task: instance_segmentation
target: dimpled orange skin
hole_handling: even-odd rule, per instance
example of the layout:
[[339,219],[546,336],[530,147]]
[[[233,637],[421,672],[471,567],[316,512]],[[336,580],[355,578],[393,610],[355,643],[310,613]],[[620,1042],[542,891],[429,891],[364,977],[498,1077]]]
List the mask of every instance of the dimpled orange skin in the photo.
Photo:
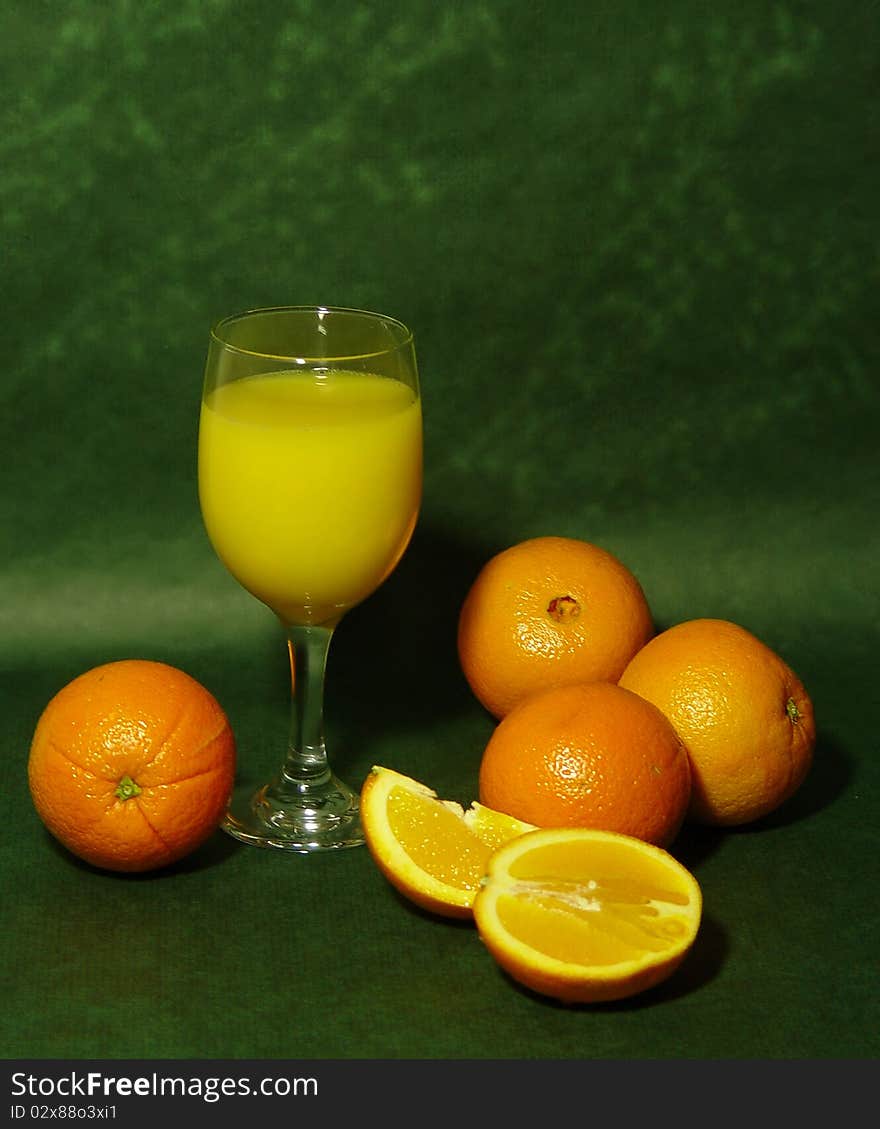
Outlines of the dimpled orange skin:
[[502,551],[485,564],[470,589],[461,608],[458,629],[458,650],[462,671],[479,702],[498,719],[529,695],[558,686],[591,681],[617,681],[629,660],[654,633],[650,609],[638,580],[620,560],[601,547],[576,539],[549,536],[530,539]]
[[511,711],[497,726],[484,751],[479,772],[479,802],[541,828],[582,827],[622,833],[665,848],[673,841],[683,822],[690,795],[690,768],[685,748],[669,722],[654,705],[612,683],[598,682],[557,688],[532,697]]
[[692,767],[692,792],[689,819],[716,826],[733,826],[751,822],[773,811],[794,794],[805,779],[811,765],[816,735],[813,705],[799,677],[784,660],[746,629],[729,621],[705,618],[683,622],[657,635],[630,661],[619,683],[651,701],[667,715],[686,745]]
[[225,813],[235,773],[235,743],[228,719],[216,699],[187,673],[165,664],[143,660],[124,660],[98,666],[72,680],[51,699],[37,722],[28,763],[29,787],[38,815],[53,836],[79,858],[101,869],[133,872],[150,870],[173,863],[197,848],[216,830]]

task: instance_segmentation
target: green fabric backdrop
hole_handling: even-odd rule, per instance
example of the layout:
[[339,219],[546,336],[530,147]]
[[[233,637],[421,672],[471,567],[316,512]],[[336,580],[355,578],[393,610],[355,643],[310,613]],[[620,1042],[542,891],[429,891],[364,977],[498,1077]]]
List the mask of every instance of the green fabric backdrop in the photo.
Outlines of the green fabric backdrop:
[[[332,1],[0,2],[0,232],[3,366],[0,594],[2,1057],[544,1058],[876,1056],[878,589],[878,92],[876,5],[785,1],[371,3]],[[51,695],[80,671],[118,657],[158,658],[184,668],[215,692],[234,722],[243,780],[275,767],[286,735],[288,677],[281,629],[219,566],[202,528],[195,487],[196,424],[208,328],[216,317],[253,305],[316,302],[367,307],[398,316],[415,329],[425,406],[426,474],[423,512],[409,554],[381,591],[341,623],[328,666],[328,735],[339,772],[357,785],[375,762],[418,776],[444,796],[470,802],[491,721],[469,692],[454,654],[456,612],[480,565],[498,549],[539,533],[583,537],[616,552],[640,578],[659,626],[702,615],[731,618],[758,634],[798,670],[815,702],[820,734],[814,771],[798,796],[764,824],[733,833],[685,832],[675,848],[703,885],[706,917],[692,958],[666,987],[622,1005],[563,1008],[518,989],[495,967],[470,926],[435,921],[400,901],[362,850],[313,859],[257,851],[221,836],[171,872],[130,879],[89,870],[52,844],[29,803],[25,763],[35,722]]]

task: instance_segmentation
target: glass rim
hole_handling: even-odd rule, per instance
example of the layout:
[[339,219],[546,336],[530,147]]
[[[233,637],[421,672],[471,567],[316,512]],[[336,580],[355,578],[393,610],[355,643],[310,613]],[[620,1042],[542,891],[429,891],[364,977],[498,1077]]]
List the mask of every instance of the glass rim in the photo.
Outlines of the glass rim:
[[[365,360],[386,355],[413,344],[414,334],[407,325],[397,318],[374,311],[352,307],[307,304],[303,305],[285,305],[250,308],[221,318],[211,326],[210,338],[222,348],[241,355],[276,361],[284,361],[302,364]],[[298,313],[357,315],[370,320],[389,324],[401,332],[401,339],[388,347],[365,352],[350,353],[330,356],[307,356],[300,354],[276,353],[246,348],[232,344],[222,334],[223,327],[255,316]]]

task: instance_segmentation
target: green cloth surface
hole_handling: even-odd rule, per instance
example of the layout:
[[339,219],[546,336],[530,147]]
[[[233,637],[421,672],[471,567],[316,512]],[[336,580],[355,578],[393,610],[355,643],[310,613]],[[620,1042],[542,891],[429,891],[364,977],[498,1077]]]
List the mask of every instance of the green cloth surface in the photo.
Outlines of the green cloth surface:
[[[0,3],[0,238],[3,340],[0,613],[2,992],[0,1058],[833,1058],[877,1055],[878,599],[878,90],[876,5],[794,2],[342,3],[334,0]],[[536,534],[578,536],[615,552],[639,577],[659,627],[703,615],[734,620],[760,636],[798,671],[815,703],[819,733],[814,769],[798,795],[762,823],[730,833],[686,828],[673,848],[703,887],[705,918],[692,956],[668,984],[623,1004],[569,1008],[518,989],[491,960],[471,925],[433,919],[397,897],[363,849],[310,858],[243,847],[221,833],[176,868],[137,878],[104,874],[79,863],[49,838],[30,803],[25,770],[32,731],[49,698],[79,672],[119,657],[157,658],[187,670],[219,697],[236,731],[241,780],[255,782],[279,764],[286,738],[289,682],[283,636],[271,614],[240,589],[215,558],[200,521],[195,474],[196,428],[208,330],[214,319],[247,307],[318,302],[378,309],[403,319],[415,331],[425,411],[425,500],[411,549],[385,586],[339,625],[327,669],[327,737],[338,773],[358,786],[374,763],[393,767],[466,804],[475,797],[480,756],[494,724],[464,683],[454,647],[457,611],[480,566],[497,550]]]

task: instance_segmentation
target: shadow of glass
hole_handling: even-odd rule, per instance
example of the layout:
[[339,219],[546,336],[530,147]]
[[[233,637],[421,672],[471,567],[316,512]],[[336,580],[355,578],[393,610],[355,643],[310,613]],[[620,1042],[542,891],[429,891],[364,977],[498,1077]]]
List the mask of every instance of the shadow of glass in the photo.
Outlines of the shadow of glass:
[[372,719],[401,728],[447,719],[474,708],[475,701],[460,669],[457,652],[457,626],[460,607],[480,568],[498,548],[468,543],[445,531],[423,523],[417,527],[410,546],[395,571],[378,590],[343,619],[335,635],[330,651],[326,690],[328,715],[344,724],[352,722],[369,725]]

